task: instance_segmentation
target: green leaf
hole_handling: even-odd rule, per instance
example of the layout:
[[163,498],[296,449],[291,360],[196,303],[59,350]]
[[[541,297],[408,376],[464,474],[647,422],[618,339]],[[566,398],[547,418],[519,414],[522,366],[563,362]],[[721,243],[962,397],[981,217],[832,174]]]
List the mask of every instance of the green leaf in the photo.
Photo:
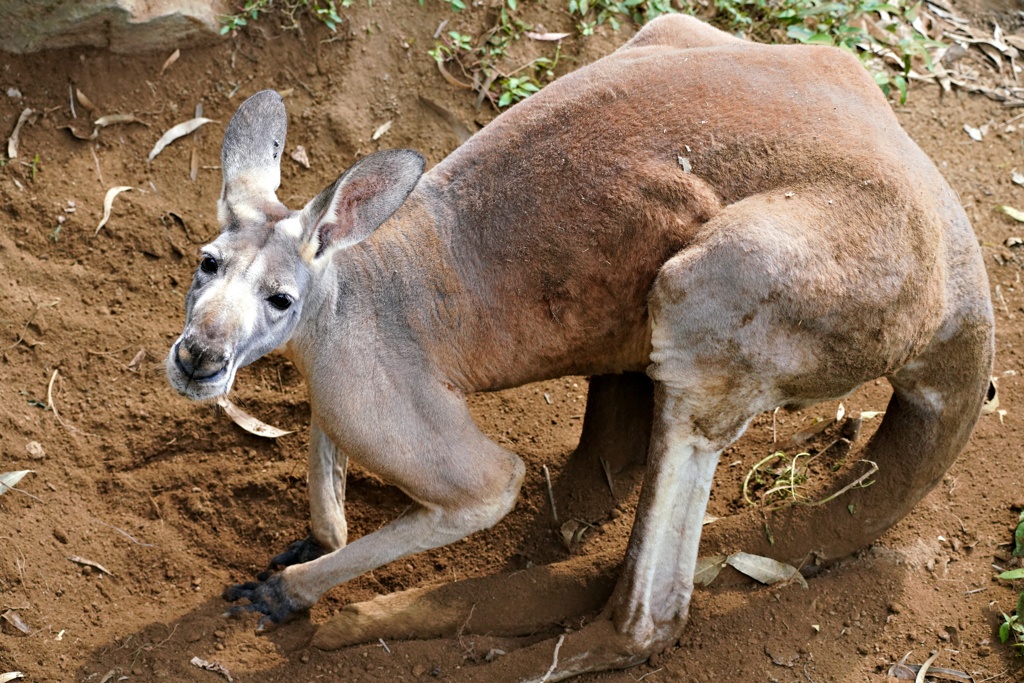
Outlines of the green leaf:
[[517,0],[507,0],[507,4],[509,8],[513,11],[517,11]]
[[813,32],[803,26],[795,25],[787,28],[787,35],[791,38],[801,42],[805,42],[813,35]]
[[1010,624],[1007,622],[1005,622],[1000,625],[999,632],[999,638],[1002,643],[1006,643],[1009,637],[1010,631]]
[[1017,580],[1024,579],[1024,568],[1019,568],[1012,570],[1003,572],[999,574],[999,578],[1003,580]]
[[893,77],[892,82],[897,87],[901,94],[900,103],[902,105],[906,103],[908,88],[906,79],[901,75],[898,74]]
[[801,17],[816,16],[833,12],[844,13],[849,9],[846,5],[839,3],[826,3],[821,5],[800,10],[797,15]]
[[502,93],[499,99],[498,104],[499,108],[508,106],[512,100],[512,91],[506,91]]
[[827,34],[821,33],[815,33],[806,40],[802,42],[812,45],[833,45],[833,38]]
[[1024,520],[1020,520],[1014,532],[1015,546],[1012,555],[1018,557],[1024,556]]

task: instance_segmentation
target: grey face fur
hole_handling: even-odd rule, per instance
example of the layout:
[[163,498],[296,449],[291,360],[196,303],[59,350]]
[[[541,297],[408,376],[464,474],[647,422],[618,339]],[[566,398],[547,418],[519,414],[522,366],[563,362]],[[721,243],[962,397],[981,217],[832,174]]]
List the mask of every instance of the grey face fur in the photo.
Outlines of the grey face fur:
[[208,399],[224,394],[231,388],[237,370],[286,342],[298,323],[310,280],[310,266],[300,256],[301,244],[297,236],[273,225],[256,239],[247,232],[227,231],[202,250],[202,262],[196,272],[186,300],[186,327],[172,348],[167,361],[168,378],[176,390],[192,399]]
[[186,323],[183,333],[173,345],[165,363],[169,381],[176,390],[192,399],[211,399],[229,392],[237,370],[287,342],[301,319],[304,302],[330,264],[332,255],[365,239],[403,203],[423,172],[423,157],[411,150],[391,150],[371,155],[358,162],[308,204],[301,212],[288,210],[276,197],[287,128],[286,112],[279,94],[264,90],[245,101],[227,127],[222,151],[223,187],[217,210],[223,233],[205,248],[186,300]]

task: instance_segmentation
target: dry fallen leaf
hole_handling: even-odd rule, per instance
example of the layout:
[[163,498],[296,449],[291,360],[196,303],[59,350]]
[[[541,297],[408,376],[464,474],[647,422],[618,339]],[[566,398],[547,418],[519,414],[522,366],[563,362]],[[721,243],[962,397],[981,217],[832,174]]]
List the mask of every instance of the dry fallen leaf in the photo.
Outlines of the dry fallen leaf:
[[995,209],[1009,216],[1019,222],[1024,222],[1024,212],[1009,206],[1003,205],[998,205]]
[[796,568],[791,565],[780,562],[771,558],[740,552],[730,555],[725,562],[742,573],[766,585],[772,585],[786,580],[794,579],[804,587],[808,587],[806,581]]
[[230,683],[233,683],[233,678],[225,667],[221,664],[217,662],[209,662],[198,657],[193,657],[190,662],[192,665],[202,669],[218,673],[225,677]]
[[0,495],[2,495],[8,491],[13,489],[21,480],[26,475],[35,471],[29,470],[23,470],[21,471],[15,471],[0,473]]
[[200,127],[214,120],[202,117],[198,117],[178,124],[166,131],[157,142],[148,156],[148,161],[152,161],[165,147],[176,140],[193,132]]
[[98,563],[78,556],[68,556],[67,559],[72,562],[81,565],[90,567],[110,576],[114,576],[111,572]]
[[130,362],[127,367],[129,370],[136,371],[145,359],[147,354],[145,349],[143,346],[137,353]]
[[289,156],[307,170],[311,168],[311,167],[306,149],[302,145],[298,145]]
[[784,451],[788,449],[801,444],[816,436],[832,425],[836,423],[836,418],[829,418],[821,421],[804,430],[798,432],[782,443],[778,444],[778,449]]
[[571,519],[560,526],[560,534],[564,545],[570,553],[577,547],[589,527],[585,524],[577,520]]
[[700,557],[698,558],[693,580],[694,584],[706,587],[712,583],[726,564],[726,556],[721,555],[706,558]]
[[1,618],[23,634],[27,635],[31,634],[31,630],[18,613],[12,610],[8,610],[0,614],[0,618]]
[[533,40],[553,42],[561,40],[571,35],[570,33],[557,33],[553,32],[541,33],[527,31],[524,35]]
[[458,139],[460,144],[469,139],[474,133],[472,129],[461,121],[457,116],[445,108],[433,101],[421,95],[418,99],[426,106],[443,119],[450,127]]
[[17,158],[20,134],[22,127],[29,119],[33,114],[33,109],[27,108],[21,112],[14,129],[8,141],[8,156],[11,160]]
[[884,411],[861,411],[859,417],[863,420],[870,420],[881,415],[884,415]]
[[160,70],[160,76],[172,65],[177,61],[180,56],[180,49],[176,49],[165,61],[162,66]]
[[[924,667],[921,665],[909,665],[905,663],[911,653],[909,651],[900,661],[891,665],[887,673],[887,677],[902,680],[916,681],[920,671]],[[927,675],[937,678],[943,678],[949,680],[964,681],[968,683],[972,683],[976,680],[967,673],[950,669],[935,667],[929,667],[927,670]]]
[[77,100],[82,107],[87,110],[94,113],[97,111],[97,108],[85,94],[80,90],[76,88],[75,91],[75,95]]
[[973,140],[980,142],[983,140],[984,135],[987,130],[987,126],[984,126],[977,128],[964,124],[963,129]]
[[1011,173],[1011,179],[1013,183],[1019,185],[1024,186],[1024,174],[1020,173],[1015,168]]
[[0,674],[0,683],[8,683],[14,680],[24,678],[24,674],[19,671],[13,671]]
[[88,135],[78,132],[74,127],[67,125],[59,128],[68,131],[77,139],[82,140],[93,140],[97,138],[101,129],[111,125],[133,123],[138,123],[147,126],[150,124],[147,124],[131,114],[114,114],[101,117],[94,122],[94,126],[92,132]]
[[268,438],[278,438],[293,432],[285,431],[269,425],[249,415],[232,403],[223,396],[217,399],[217,405],[222,408],[232,420],[236,424],[251,434]]
[[132,190],[132,186],[119,186],[109,189],[106,193],[104,199],[104,204],[103,215],[101,220],[94,232],[94,237],[102,229],[109,219],[111,212],[114,199],[120,193]]
[[113,114],[103,116],[97,119],[94,123],[95,128],[103,128],[111,125],[133,123],[138,123],[148,127],[148,125],[132,114]]
[[381,137],[389,131],[393,123],[393,120],[389,120],[377,128],[372,135],[372,140],[375,141],[379,140]]

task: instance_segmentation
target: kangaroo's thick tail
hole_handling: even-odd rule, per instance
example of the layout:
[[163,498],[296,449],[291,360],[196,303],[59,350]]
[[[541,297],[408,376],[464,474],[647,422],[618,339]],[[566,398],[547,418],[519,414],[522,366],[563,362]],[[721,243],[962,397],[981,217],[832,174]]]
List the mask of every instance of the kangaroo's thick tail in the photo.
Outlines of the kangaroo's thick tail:
[[[879,429],[858,457],[878,465],[871,486],[850,489],[818,507],[795,505],[768,512],[763,519],[761,512],[733,516],[706,527],[700,550],[704,556],[739,551],[769,556],[796,565],[826,564],[842,558],[870,544],[901,519],[942,479],[965,445],[977,421],[989,386],[993,355],[993,323],[986,289],[975,304],[942,327],[923,354],[888,378],[894,390]],[[850,481],[837,481],[831,492],[841,491]],[[852,471],[850,480],[866,470]]]

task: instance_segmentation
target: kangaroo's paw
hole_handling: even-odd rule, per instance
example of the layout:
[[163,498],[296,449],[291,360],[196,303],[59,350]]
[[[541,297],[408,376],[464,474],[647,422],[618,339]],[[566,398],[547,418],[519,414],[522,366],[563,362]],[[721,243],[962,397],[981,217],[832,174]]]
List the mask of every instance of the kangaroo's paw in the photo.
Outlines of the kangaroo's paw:
[[273,575],[275,569],[308,562],[316,559],[330,552],[323,547],[310,535],[304,539],[293,541],[285,551],[271,558],[268,568],[255,576],[258,580],[265,581]]
[[263,615],[258,624],[257,630],[262,630],[271,624],[279,624],[293,617],[299,612],[309,608],[286,594],[282,574],[274,574],[264,581],[250,582],[228,586],[223,593],[223,599],[233,602],[242,599],[248,600],[250,604],[236,605],[225,612],[225,616],[233,617],[242,615],[247,612],[257,612]]

